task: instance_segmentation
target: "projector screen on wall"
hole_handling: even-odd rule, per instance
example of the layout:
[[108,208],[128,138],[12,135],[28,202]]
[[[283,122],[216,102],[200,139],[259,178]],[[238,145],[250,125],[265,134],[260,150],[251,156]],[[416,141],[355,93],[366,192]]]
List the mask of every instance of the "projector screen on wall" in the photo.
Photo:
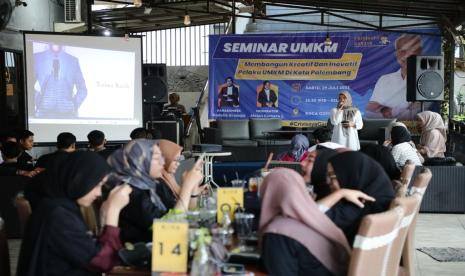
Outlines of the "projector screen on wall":
[[44,33],[24,33],[24,46],[25,50],[28,122],[28,128],[32,131],[36,142],[56,142],[57,135],[61,132],[71,132],[76,136],[78,141],[87,141],[87,134],[93,130],[100,130],[104,132],[107,140],[120,141],[129,139],[129,134],[134,128],[142,126],[142,114],[141,37],[133,37],[129,38],[56,34]]

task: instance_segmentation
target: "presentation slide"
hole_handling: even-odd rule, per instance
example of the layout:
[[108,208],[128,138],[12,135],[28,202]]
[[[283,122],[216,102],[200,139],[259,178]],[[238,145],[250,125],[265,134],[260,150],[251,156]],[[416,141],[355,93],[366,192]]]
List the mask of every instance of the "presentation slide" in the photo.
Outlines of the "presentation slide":
[[140,37],[131,37],[127,39],[120,37],[69,35],[45,33],[24,33],[24,40],[25,49],[28,122],[28,127],[35,135],[35,142],[55,142],[57,135],[61,132],[71,132],[76,136],[78,141],[87,141],[87,134],[91,131],[96,129],[104,132],[107,140],[112,141],[129,140],[129,134],[134,128],[142,126],[142,81],[141,70],[142,62]]

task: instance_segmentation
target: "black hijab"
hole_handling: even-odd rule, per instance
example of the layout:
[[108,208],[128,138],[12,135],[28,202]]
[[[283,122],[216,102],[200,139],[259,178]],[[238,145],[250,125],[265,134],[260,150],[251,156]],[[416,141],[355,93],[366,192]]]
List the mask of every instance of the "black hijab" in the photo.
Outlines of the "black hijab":
[[[45,188],[46,196],[32,214],[22,243],[17,272],[17,276],[49,275],[61,268],[68,270],[70,274],[87,275],[91,273],[85,270],[90,261],[98,252],[98,248],[86,232],[87,228],[82,218],[79,206],[76,201],[96,187],[109,172],[110,168],[103,158],[94,152],[73,152],[65,157],[52,161],[47,172],[49,182]],[[60,259],[56,266],[51,267],[47,266],[53,254],[58,255]],[[53,246],[49,243],[53,234]],[[59,227],[59,234],[55,233]],[[65,251],[61,256],[61,250]]]
[[368,195],[374,197],[376,201],[365,205],[364,213],[367,214],[379,212],[387,210],[391,201],[394,197],[394,191],[390,180],[381,165],[368,156],[360,152],[351,151],[336,155],[329,159],[329,163],[331,163],[338,180],[340,187],[362,191]]
[[400,177],[400,171],[396,165],[395,161],[392,155],[387,147],[381,145],[373,144],[369,144],[365,146],[359,151],[364,153],[372,158],[378,162],[383,168],[391,180],[398,180]]
[[387,175],[379,164],[371,158],[360,152],[351,151],[338,154],[328,160],[332,165],[338,181],[341,188],[355,189],[363,192],[375,198],[376,202],[366,202],[364,208],[360,208],[354,204],[345,200],[341,200],[328,211],[326,213],[333,221],[336,225],[342,229],[350,243],[352,243],[357,232],[361,221],[365,215],[382,212],[388,209],[391,201],[394,197],[394,191],[390,180]]
[[339,153],[335,150],[331,149],[319,149],[316,156],[311,174],[311,183],[317,196],[317,199],[320,199],[330,194],[331,192],[329,186],[326,181],[327,168],[328,160]]
[[399,126],[394,126],[391,131],[391,140],[393,145],[396,145],[405,142],[410,142],[411,140],[411,136],[409,132],[405,127]]

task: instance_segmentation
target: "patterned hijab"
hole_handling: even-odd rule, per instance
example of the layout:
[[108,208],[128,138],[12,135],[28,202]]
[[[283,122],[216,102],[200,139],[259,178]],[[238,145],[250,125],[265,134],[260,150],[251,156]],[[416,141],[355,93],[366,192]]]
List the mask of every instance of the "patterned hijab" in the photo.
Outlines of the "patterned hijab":
[[297,162],[301,161],[302,156],[306,153],[309,147],[309,141],[307,137],[305,135],[301,134],[297,134],[292,138],[291,145],[291,150],[289,153],[294,159]]
[[304,180],[296,171],[286,168],[276,168],[265,178],[263,183],[260,188],[261,202],[261,212],[259,226],[259,230],[261,238],[265,233],[271,233],[280,234],[291,238],[297,241],[304,246],[330,271],[335,275],[346,275],[347,270],[350,257],[350,247],[342,231],[323,213],[319,210],[317,205],[306,190]]
[[126,144],[124,148],[116,151],[108,158],[108,162],[113,169],[118,179],[123,182],[127,183],[132,186],[144,190],[150,190],[151,200],[154,205],[162,211],[166,211],[166,208],[157,194],[155,190],[158,181],[150,176],[150,168],[153,152],[153,147],[158,144],[158,140],[136,139]]

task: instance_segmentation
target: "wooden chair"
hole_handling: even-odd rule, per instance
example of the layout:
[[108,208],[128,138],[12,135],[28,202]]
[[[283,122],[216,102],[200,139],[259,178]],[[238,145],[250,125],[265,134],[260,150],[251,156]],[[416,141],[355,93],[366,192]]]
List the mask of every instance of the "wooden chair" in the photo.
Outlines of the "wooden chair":
[[404,211],[404,216],[402,219],[398,235],[392,244],[391,253],[389,258],[388,265],[390,271],[394,271],[398,270],[400,275],[404,275],[405,268],[400,267],[400,262],[407,236],[408,232],[417,213],[420,206],[420,198],[416,197],[402,197],[394,199],[391,204],[391,208],[395,208],[397,206],[403,207]]
[[400,269],[403,275],[411,276],[415,275],[415,234],[416,224],[417,218],[421,204],[422,198],[429,184],[432,177],[431,171],[427,168],[423,168],[419,174],[415,178],[412,185],[409,195],[418,199],[416,211],[409,229],[407,235],[403,250],[401,259],[402,261],[402,265]]
[[363,218],[353,244],[353,249],[348,275],[351,276],[361,276],[372,275],[389,276],[397,274],[397,270],[388,265],[392,245],[398,234],[401,222],[404,215],[404,209],[400,205],[385,212],[366,216]]
[[7,234],[5,228],[5,224],[2,218],[0,218],[0,275],[10,276],[11,275],[10,270],[10,265],[9,252]]
[[409,160],[407,160],[401,172],[400,179],[400,186],[396,181],[394,187],[396,187],[396,197],[402,196],[406,196],[409,184],[415,170],[415,164]]
[[25,231],[28,220],[32,212],[31,207],[28,200],[21,194],[18,194],[15,199],[15,204],[20,224],[20,230],[21,238],[24,234],[24,230]]

